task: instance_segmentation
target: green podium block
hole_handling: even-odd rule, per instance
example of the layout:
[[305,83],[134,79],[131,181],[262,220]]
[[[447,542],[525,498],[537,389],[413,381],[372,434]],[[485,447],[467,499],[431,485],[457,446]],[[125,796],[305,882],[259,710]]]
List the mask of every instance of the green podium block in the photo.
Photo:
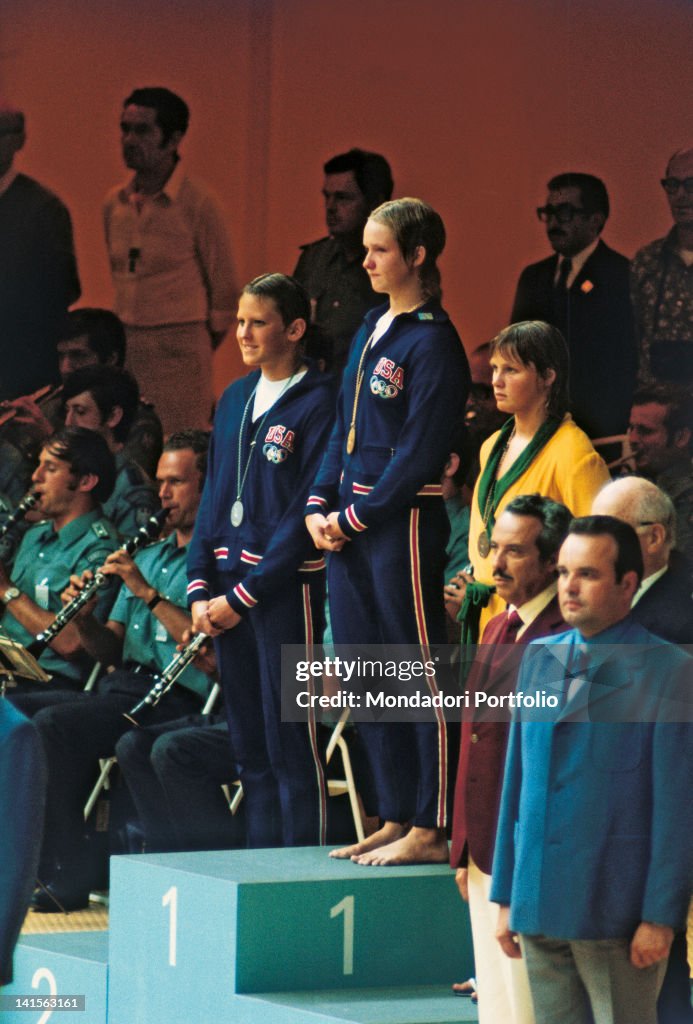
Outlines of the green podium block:
[[478,1021],[478,1008],[469,1000],[452,995],[450,985],[389,988],[376,988],[351,991],[335,990],[314,992],[277,993],[272,995],[237,997],[237,1024],[353,1024],[455,1024]]
[[275,992],[441,985],[474,973],[468,913],[458,894],[448,866],[370,868],[328,858],[325,848],[288,849],[115,857],[111,864],[109,1024],[149,1024],[211,1018],[232,1022],[239,1020],[237,995]]

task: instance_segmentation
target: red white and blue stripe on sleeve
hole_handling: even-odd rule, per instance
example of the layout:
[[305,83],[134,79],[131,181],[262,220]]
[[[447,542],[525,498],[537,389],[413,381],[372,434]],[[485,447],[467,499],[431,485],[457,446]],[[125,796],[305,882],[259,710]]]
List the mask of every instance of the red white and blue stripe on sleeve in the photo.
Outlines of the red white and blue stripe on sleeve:
[[367,526],[359,517],[356,511],[356,505],[352,504],[339,513],[338,521],[340,528],[345,535],[350,536],[360,533],[366,530]]
[[306,504],[305,511],[305,515],[317,513],[325,514],[328,507],[328,501],[325,497],[312,493],[311,493]]
[[189,581],[187,588],[187,598],[190,605],[193,601],[203,600],[209,600],[210,596],[210,587],[208,582],[200,577]]
[[226,598],[230,606],[240,614],[244,613],[253,608],[258,604],[258,600],[249,590],[243,582],[239,582],[233,589],[226,594]]

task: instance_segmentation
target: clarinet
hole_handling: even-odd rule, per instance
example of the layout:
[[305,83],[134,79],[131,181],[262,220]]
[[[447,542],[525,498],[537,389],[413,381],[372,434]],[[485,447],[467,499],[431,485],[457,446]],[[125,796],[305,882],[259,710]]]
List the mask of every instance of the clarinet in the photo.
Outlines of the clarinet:
[[128,712],[123,712],[123,717],[132,725],[139,727],[143,724],[141,717],[143,712],[154,709],[166,693],[171,689],[178,678],[193,660],[199,650],[210,637],[204,633],[198,633],[172,660],[161,673],[155,676],[155,683],[144,697]]
[[38,496],[33,492],[29,492],[25,496],[19,503],[16,508],[7,518],[5,522],[0,528],[0,540],[2,540],[7,534],[38,502]]
[[[59,395],[63,389],[63,385],[53,385],[49,384],[38,389],[30,395],[25,397],[34,402],[40,407]],[[12,404],[12,400],[0,401],[0,428],[15,418],[19,410],[16,406]]]
[[[109,576],[98,569],[76,597],[63,607],[51,624],[37,635],[32,643],[25,648],[37,659],[61,631],[79,612],[89,601],[95,593],[108,582]],[[149,518],[146,524],[139,529],[137,533],[118,549],[130,555],[134,554],[141,548],[152,541],[161,531],[169,509],[161,509]]]

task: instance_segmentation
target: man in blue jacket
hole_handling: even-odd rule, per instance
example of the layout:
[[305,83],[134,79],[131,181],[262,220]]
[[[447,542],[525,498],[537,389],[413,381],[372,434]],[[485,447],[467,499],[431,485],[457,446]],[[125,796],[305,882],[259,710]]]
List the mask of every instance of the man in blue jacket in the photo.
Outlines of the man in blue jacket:
[[684,926],[693,881],[692,808],[689,789],[693,766],[693,733],[686,684],[690,687],[691,658],[634,622],[628,612],[642,574],[642,557],[636,533],[629,525],[606,515],[574,519],[559,555],[559,603],[570,631],[529,645],[520,674],[517,697],[545,693],[556,698],[556,709],[542,720],[515,719],[511,729],[493,868],[491,899],[501,905],[497,937],[508,956],[525,955],[537,1024],[632,1024],[657,1024],[656,1003],[674,933]]

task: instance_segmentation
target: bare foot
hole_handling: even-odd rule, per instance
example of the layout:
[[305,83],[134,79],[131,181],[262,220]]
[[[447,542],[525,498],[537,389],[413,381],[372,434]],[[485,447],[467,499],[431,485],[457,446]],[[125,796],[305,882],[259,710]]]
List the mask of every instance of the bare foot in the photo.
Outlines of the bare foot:
[[342,848],[330,851],[329,857],[340,859],[354,859],[381,846],[392,843],[406,834],[406,826],[393,822],[386,821],[380,829],[368,836],[361,842]]
[[461,983],[452,983],[452,989],[453,993],[458,996],[470,997],[475,1004],[478,1000],[477,993],[475,978],[471,978],[466,981]]
[[448,846],[444,831],[440,829],[413,827],[409,832],[394,841],[365,853],[355,859],[358,864],[380,866],[425,863],[448,863]]

